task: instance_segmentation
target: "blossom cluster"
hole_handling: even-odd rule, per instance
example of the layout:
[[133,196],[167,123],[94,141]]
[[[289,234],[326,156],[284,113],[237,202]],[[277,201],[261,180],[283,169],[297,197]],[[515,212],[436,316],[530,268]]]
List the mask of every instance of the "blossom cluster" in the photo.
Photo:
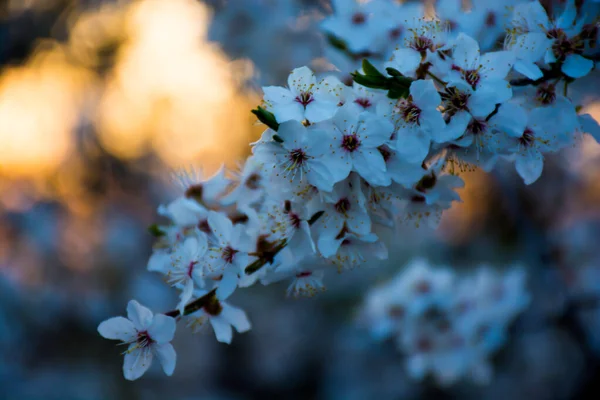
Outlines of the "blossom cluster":
[[481,266],[473,273],[464,275],[453,272],[450,268],[430,266],[424,259],[415,259],[389,282],[372,290],[367,297],[361,313],[362,323],[368,327],[373,337],[379,340],[388,339],[394,340],[398,348],[406,357],[406,368],[411,377],[422,380],[429,375],[445,386],[465,377],[479,383],[489,382],[491,375],[490,356],[503,345],[507,336],[507,328],[528,305],[530,299],[525,287],[525,274],[522,268],[514,267],[503,273],[497,272],[487,266]]
[[[231,343],[233,330],[244,332],[251,328],[245,312],[227,302],[238,288],[287,280],[289,296],[312,295],[324,289],[323,279],[326,269],[351,270],[370,259],[385,259],[388,255],[381,228],[390,228],[392,241],[400,224],[437,226],[443,210],[460,199],[455,190],[464,184],[458,173],[465,167],[495,168],[501,160],[512,161],[526,184],[536,181],[542,173],[544,155],[574,144],[585,131],[600,137],[598,125],[589,115],[580,115],[568,95],[568,84],[590,72],[597,31],[570,1],[558,19],[549,18],[539,2],[516,2],[502,50],[482,52],[480,44],[469,32],[451,33],[442,19],[422,17],[421,11],[388,13],[384,7],[402,7],[389,0],[347,4],[337,1],[335,15],[323,22],[323,28],[339,47],[367,57],[382,37],[380,30],[401,24],[400,35],[392,41],[399,46],[381,67],[365,59],[350,83],[340,80],[337,73],[318,78],[308,66],[292,70],[286,87],[264,86],[264,103],[252,112],[268,127],[252,148],[252,154],[237,173],[222,169],[208,180],[191,170],[177,174],[182,191],[178,198],[158,210],[169,222],[151,229],[158,239],[147,269],[163,274],[165,281],[181,293],[176,309],[154,317],[165,327],[164,318],[182,320],[194,331],[211,324],[218,341]],[[123,370],[127,379],[139,378],[155,353],[169,375],[174,370],[175,352],[164,352],[165,339],[173,336],[169,326],[168,334],[153,327],[150,313],[145,322],[130,312],[130,323],[112,318],[98,329],[103,336],[131,343]],[[514,311],[503,314],[486,305],[483,318],[493,318],[486,326],[504,326]],[[473,278],[484,296],[491,278],[487,272]],[[422,372],[430,368],[428,358],[419,357],[415,369]],[[485,355],[497,346],[484,341]],[[402,287],[395,286],[399,296],[407,295]]]

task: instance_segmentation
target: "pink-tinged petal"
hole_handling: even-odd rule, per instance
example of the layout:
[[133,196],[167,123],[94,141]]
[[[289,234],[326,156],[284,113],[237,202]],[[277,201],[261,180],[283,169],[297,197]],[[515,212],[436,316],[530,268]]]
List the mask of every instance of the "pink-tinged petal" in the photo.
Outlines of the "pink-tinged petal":
[[447,125],[446,129],[447,129],[446,135],[450,136],[461,137],[465,132],[472,118],[471,114],[467,112],[459,112],[453,116]]
[[543,158],[542,154],[535,150],[531,150],[524,153],[517,153],[516,161],[515,165],[517,171],[524,181],[524,183],[528,185],[536,181],[541,175],[543,167]]
[[137,336],[137,332],[133,323],[129,319],[122,317],[113,317],[101,323],[98,327],[98,331],[100,335],[107,339],[118,340],[125,342],[132,342]]
[[368,214],[363,210],[356,207],[352,207],[348,212],[348,217],[347,221],[348,227],[352,232],[361,235],[368,235],[371,231],[371,221]]
[[379,150],[371,148],[371,149],[359,150],[353,153],[353,162],[354,170],[364,179],[369,183],[373,185],[386,186],[390,184],[390,178],[385,174],[386,168],[385,162]]
[[231,239],[233,229],[233,225],[230,219],[223,214],[213,211],[209,211],[208,221],[209,225],[213,233],[221,245],[227,245]]
[[387,171],[388,173],[394,181],[408,188],[417,183],[423,176],[423,170],[420,164],[408,163],[404,162],[397,157],[393,157],[391,161],[387,163]]
[[335,183],[339,182],[346,178],[350,173],[352,169],[352,160],[348,152],[340,149],[329,155],[323,161],[329,170],[334,182]]
[[243,310],[225,303],[222,303],[223,308],[220,316],[221,316],[225,319],[235,328],[237,332],[241,333],[249,331],[251,328],[251,324],[246,314]]
[[421,111],[420,120],[422,121],[421,125],[424,130],[429,133],[433,141],[437,143],[443,143],[458,138],[455,132],[447,129],[446,124],[442,115],[437,109],[425,109]]
[[[497,103],[499,103],[497,98],[498,94],[493,92],[491,89],[487,88],[483,90],[479,90],[475,92],[469,97],[468,102],[468,106],[472,113],[476,115],[486,116],[493,112]],[[506,93],[500,93],[504,95]]]
[[335,115],[333,116],[332,121],[334,124],[342,134],[351,134],[357,126],[358,122],[359,114],[356,113],[354,108],[347,106],[341,106],[337,111]]
[[552,40],[548,38],[545,33],[537,32],[532,32],[521,35],[517,37],[515,42],[511,49],[518,59],[531,63],[539,61],[545,54],[552,44]]
[[216,339],[220,342],[230,344],[232,339],[232,329],[231,325],[220,316],[214,317],[209,317],[209,320],[212,326],[215,333]]
[[535,63],[519,60],[514,64],[514,70],[524,75],[528,78],[534,80],[540,79],[543,75],[543,73],[539,67]]
[[143,331],[148,329],[152,323],[153,319],[153,315],[152,311],[147,308],[143,306],[135,300],[131,300],[128,304],[127,309],[128,318],[133,322],[133,324],[138,331]]
[[340,246],[343,240],[344,239],[336,239],[337,235],[326,234],[322,234],[319,238],[317,243],[317,247],[319,251],[323,257],[328,258],[333,257],[337,253]]
[[587,75],[592,69],[594,65],[594,62],[578,54],[573,54],[566,57],[561,69],[563,73],[573,78],[580,78]]
[[477,90],[475,94],[482,95],[484,94],[490,97],[495,104],[503,103],[511,99],[513,93],[510,83],[502,79],[496,80],[488,80]]
[[153,359],[153,354],[149,348],[135,348],[136,344],[132,344],[129,348],[128,352],[125,354],[123,368],[124,377],[128,380],[132,381],[138,379],[147,371],[151,364]]
[[520,105],[509,103],[503,103],[500,107],[495,115],[489,120],[490,126],[513,137],[521,137],[526,127],[528,118],[527,113]]
[[504,79],[507,75],[514,64],[515,60],[515,56],[513,52],[507,51],[498,51],[484,54],[481,58],[483,77],[486,79]]
[[287,89],[282,87],[272,86],[263,87],[264,96],[264,100],[270,103],[274,106],[278,104],[286,104],[290,103],[295,100],[295,96]]
[[438,107],[441,102],[441,98],[432,80],[417,80],[412,83],[410,87],[410,93],[413,99],[413,101],[421,110],[430,109],[434,109]]
[[228,268],[224,273],[216,292],[217,298],[220,300],[224,300],[228,298],[235,291],[237,287],[239,278],[237,273],[233,268]]
[[176,353],[173,346],[169,343],[165,343],[152,346],[152,350],[156,356],[160,363],[164,372],[167,376],[171,376],[174,371],[176,363]]
[[296,94],[307,91],[313,87],[316,83],[316,79],[314,73],[308,67],[304,66],[299,68],[294,69],[288,78],[288,85],[291,90],[296,92]]
[[301,221],[299,231],[295,234],[294,239],[296,236],[300,237],[304,236],[305,238],[305,242],[309,243],[311,249],[313,253],[316,252],[316,247],[314,242],[312,238],[310,226],[307,221]]
[[577,10],[575,5],[575,1],[569,0],[566,3],[565,8],[561,16],[557,19],[556,24],[557,28],[567,30],[573,27],[576,21],[577,15]]
[[417,51],[410,49],[399,49],[394,52],[392,61],[389,62],[384,65],[387,68],[393,68],[397,70],[402,74],[408,76],[413,76],[417,68],[419,68],[421,61],[421,55]]
[[170,254],[164,251],[154,251],[149,259],[147,267],[148,271],[166,273],[170,267],[172,260]]
[[283,104],[275,106],[270,110],[275,116],[277,121],[280,123],[292,120],[301,121],[305,119],[304,114],[305,110],[301,103],[295,101],[288,104],[283,105]]
[[360,115],[361,126],[357,133],[361,141],[362,147],[372,148],[380,146],[389,140],[393,133],[394,127],[392,123],[387,119],[365,112]]
[[328,119],[332,117],[336,112],[338,108],[337,103],[332,102],[318,101],[313,101],[306,106],[305,113],[305,118],[309,121],[314,123],[323,121]]
[[467,70],[479,67],[480,50],[477,41],[462,32],[455,40],[455,45],[453,53],[453,60],[454,64],[463,69]]
[[543,6],[537,1],[533,1],[528,3],[517,6],[515,11],[518,19],[524,19],[530,31],[535,29],[540,30],[540,28],[546,30],[550,28],[550,24],[548,16]]
[[194,237],[190,237],[185,240],[183,246],[183,251],[185,255],[189,261],[197,260],[199,256],[203,255],[207,249],[206,243],[205,239],[202,244],[198,240],[198,239]]
[[335,182],[332,175],[327,167],[322,161],[318,160],[314,160],[310,162],[310,168],[307,172],[306,177],[309,183],[314,186],[323,191],[329,192],[333,189],[333,185]]
[[175,333],[176,327],[176,322],[174,318],[167,316],[163,314],[158,314],[154,316],[154,320],[151,325],[148,329],[148,333],[151,338],[158,344],[162,344],[170,342],[173,338]]
[[301,147],[302,144],[307,133],[305,128],[302,123],[296,120],[289,120],[291,121],[284,122],[280,124],[277,134],[284,141],[282,145],[289,150],[295,149]]
[[193,200],[182,197],[180,197],[169,204],[166,209],[168,215],[177,226],[195,226],[201,218],[207,216],[208,210]]
[[402,129],[397,132],[396,151],[404,161],[412,163],[421,163],[425,158],[429,152],[430,144],[431,142],[428,134],[419,129]]
[[186,279],[182,292],[180,296],[180,301],[178,305],[177,304],[177,308],[180,312],[182,315],[184,312],[185,306],[188,304],[192,297],[194,287],[194,283],[192,278],[186,278]]

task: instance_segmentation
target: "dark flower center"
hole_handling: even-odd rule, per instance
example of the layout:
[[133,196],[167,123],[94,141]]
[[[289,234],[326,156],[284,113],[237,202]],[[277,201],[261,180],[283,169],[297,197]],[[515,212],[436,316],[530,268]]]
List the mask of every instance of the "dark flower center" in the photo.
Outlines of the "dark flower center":
[[527,128],[524,132],[522,136],[519,140],[520,144],[521,144],[526,147],[530,146],[534,143],[535,139],[534,133],[531,129]]
[[295,228],[298,229],[300,228],[301,218],[296,214],[292,212],[289,212],[288,215],[291,225]]
[[496,15],[494,12],[490,11],[487,15],[485,21],[485,25],[489,27],[492,27],[496,25],[496,21],[497,21]]
[[467,105],[470,95],[466,93],[460,91],[455,87],[448,87],[441,95],[442,99],[443,99],[446,110],[450,116],[454,115],[458,112],[463,110],[467,111],[468,109]]
[[249,189],[254,190],[258,190],[260,187],[261,176],[257,173],[253,173],[246,179],[245,184]]
[[403,306],[399,305],[393,305],[388,308],[388,315],[392,318],[401,318],[406,314],[406,310]]
[[209,234],[207,233],[211,233],[211,229],[207,219],[202,219],[204,220],[200,220],[197,226],[200,231]]
[[200,184],[196,185],[193,185],[187,188],[185,192],[185,197],[188,198],[197,199],[201,199],[203,194],[203,186]]
[[478,135],[484,133],[487,129],[487,124],[485,121],[476,119],[472,119],[470,123],[469,123],[467,127],[467,131],[474,135]]
[[389,35],[390,39],[394,40],[398,39],[402,35],[403,29],[402,25],[397,27],[389,31]]
[[301,149],[295,149],[291,151],[290,151],[288,156],[293,165],[293,167],[301,166],[305,163],[304,162],[308,160],[308,157],[305,152]]
[[364,13],[358,12],[354,14],[353,15],[351,20],[353,24],[357,25],[361,25],[365,23],[367,19],[367,17]]
[[136,341],[139,348],[144,348],[148,347],[155,342],[154,341],[153,339],[152,339],[147,331],[141,331],[137,333],[137,337]]
[[540,103],[544,105],[548,105],[553,103],[556,99],[556,89],[554,85],[550,84],[543,84],[538,87],[536,94],[536,100]]
[[301,92],[301,94],[295,98],[295,101],[301,104],[305,107],[309,104],[314,101],[314,99],[311,92]]
[[414,287],[416,292],[420,294],[426,294],[430,292],[431,290],[431,284],[427,281],[424,280],[417,282]]
[[392,154],[392,153],[389,148],[389,147],[382,145],[377,148],[381,154],[385,162],[386,162],[391,158]]
[[476,86],[480,80],[480,75],[478,70],[466,70],[468,71],[463,71],[463,76],[466,82],[470,85],[475,89]]
[[296,274],[297,279],[298,278],[303,278],[308,277],[312,275],[312,272],[310,271],[306,271]]
[[351,134],[353,135],[344,135],[342,139],[342,148],[349,152],[353,152],[359,148],[361,143],[356,134]]
[[235,254],[239,251],[234,249],[229,246],[228,246],[224,248],[222,252],[222,259],[226,261],[228,263],[232,263],[235,255]]
[[189,263],[188,268],[187,274],[191,279],[193,271],[196,264],[198,264],[198,262],[197,261],[193,261]]
[[413,103],[409,101],[405,101],[399,104],[399,108],[401,115],[405,122],[415,124],[419,124],[419,118],[421,113],[421,109]]
[[432,173],[432,174],[424,176],[417,184],[415,188],[418,191],[424,193],[428,190],[434,187],[437,181],[437,179],[436,175]]
[[433,41],[429,38],[424,36],[414,36],[410,41],[407,46],[420,53],[423,59],[424,59],[428,50],[434,52],[435,48]]
[[351,205],[350,201],[346,198],[341,198],[335,205],[335,207],[336,211],[342,214],[346,214],[349,209],[350,209]]
[[358,98],[353,102],[355,103],[366,109],[372,106],[372,104],[368,98]]
[[546,33],[547,38],[550,39],[557,39],[566,38],[567,36],[563,29],[559,28],[555,28],[548,30]]

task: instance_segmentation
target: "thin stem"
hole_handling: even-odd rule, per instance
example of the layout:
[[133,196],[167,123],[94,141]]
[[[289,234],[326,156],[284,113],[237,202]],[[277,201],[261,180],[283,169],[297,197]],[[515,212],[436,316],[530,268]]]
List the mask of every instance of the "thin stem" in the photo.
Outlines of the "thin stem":
[[428,71],[427,74],[431,77],[438,83],[443,86],[445,86],[448,84],[442,80],[434,74]]
[[[171,317],[176,318],[190,314],[201,309],[209,304],[209,303],[216,294],[217,287],[212,290],[201,297],[191,302],[185,306],[183,314],[181,314],[179,310],[172,310],[165,313],[164,314]],[[251,263],[244,269],[245,273],[249,275],[261,269],[264,265],[284,248],[287,246],[287,240],[283,239],[270,253],[270,258],[263,257]],[[311,226],[323,215],[324,211],[319,211],[313,215],[311,219],[308,221]]]
[[[202,308],[207,305],[213,296],[215,296],[217,287],[215,288],[203,296],[186,305],[184,309],[183,315],[188,315]],[[180,310],[172,310],[164,314],[174,318],[181,316]]]

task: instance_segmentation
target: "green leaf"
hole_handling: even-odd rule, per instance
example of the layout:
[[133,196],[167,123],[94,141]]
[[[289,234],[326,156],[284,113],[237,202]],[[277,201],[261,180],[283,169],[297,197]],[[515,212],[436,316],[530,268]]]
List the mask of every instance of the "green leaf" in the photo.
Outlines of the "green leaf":
[[266,125],[273,130],[277,131],[279,127],[279,123],[276,120],[274,114],[268,111],[262,107],[258,105],[257,109],[250,111],[255,115],[256,115],[260,122]]
[[363,75],[357,72],[351,74],[355,82],[363,86],[375,89],[380,89],[389,90],[390,86],[388,78],[382,77],[384,78]]
[[284,140],[278,135],[273,135],[272,137],[274,141],[278,142],[279,143],[283,143]]
[[385,78],[385,76],[376,69],[367,59],[363,59],[362,64],[362,66],[363,70],[368,77]]
[[399,71],[393,68],[389,67],[387,69],[386,67],[386,72],[390,75],[394,77],[398,76],[401,77],[403,76]]
[[327,39],[330,44],[335,48],[342,51],[347,51],[347,46],[345,42],[337,37],[331,34],[327,34]]
[[308,221],[309,225],[313,225],[324,213],[324,211],[319,211],[314,214],[313,215]]
[[161,237],[167,235],[165,234],[167,233],[160,229],[160,228],[157,224],[153,224],[148,227],[148,231],[152,236],[157,237]]

